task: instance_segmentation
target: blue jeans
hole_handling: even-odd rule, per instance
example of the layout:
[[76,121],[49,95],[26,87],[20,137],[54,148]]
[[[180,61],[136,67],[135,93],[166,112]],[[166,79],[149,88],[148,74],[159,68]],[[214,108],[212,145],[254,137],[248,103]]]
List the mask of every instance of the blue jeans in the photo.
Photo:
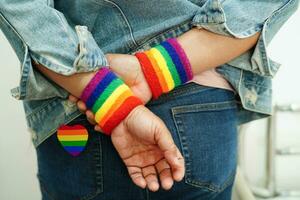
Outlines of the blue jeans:
[[141,189],[133,184],[122,161],[115,150],[109,137],[95,132],[84,116],[79,117],[69,124],[83,124],[89,130],[89,140],[85,150],[77,157],[73,157],[66,153],[54,134],[37,148],[38,164],[38,176],[42,192],[43,200],[149,200],[162,200],[166,199],[173,200],[216,199],[224,200],[231,199],[231,192],[236,170],[237,138],[237,107],[234,93],[227,90],[201,86],[194,83],[189,83],[178,88],[155,101],[150,102],[147,106],[164,121],[171,132],[174,140],[185,158],[186,172],[185,177],[181,182],[175,183],[171,190],[165,191],[161,189],[157,192],[151,192],[146,189]]

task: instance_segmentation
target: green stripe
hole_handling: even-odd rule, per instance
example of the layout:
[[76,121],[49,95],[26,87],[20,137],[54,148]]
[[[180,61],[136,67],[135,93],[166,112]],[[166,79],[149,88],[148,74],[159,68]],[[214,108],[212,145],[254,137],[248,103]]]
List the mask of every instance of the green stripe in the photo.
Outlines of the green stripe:
[[85,145],[87,141],[87,140],[83,141],[59,141],[61,142],[63,146],[85,146]]
[[167,64],[169,70],[171,74],[175,84],[175,87],[181,85],[181,80],[176,68],[176,67],[168,53],[164,47],[160,45],[158,45],[154,48],[157,48],[163,56]]
[[106,100],[114,91],[118,87],[123,84],[123,81],[121,79],[117,78],[118,79],[113,80],[103,92],[98,98],[92,108],[93,113],[95,113],[99,110]]

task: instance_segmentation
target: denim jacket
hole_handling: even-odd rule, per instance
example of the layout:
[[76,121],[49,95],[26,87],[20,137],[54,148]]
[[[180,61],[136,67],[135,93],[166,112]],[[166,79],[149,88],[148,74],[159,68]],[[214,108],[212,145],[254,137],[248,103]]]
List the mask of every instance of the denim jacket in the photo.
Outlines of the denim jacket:
[[108,65],[104,53],[122,53],[131,54],[140,50],[146,50],[170,37],[176,37],[195,27],[203,28],[218,34],[239,38],[244,38],[261,32],[258,42],[254,48],[230,62],[218,67],[217,71],[225,77],[239,94],[241,104],[239,119],[241,123],[260,118],[271,114],[272,102],[272,79],[280,65],[268,57],[267,46],[283,24],[296,10],[299,4],[299,0],[157,0],[138,0],[134,1],[110,0],[0,0],[0,27],[14,49],[21,63],[19,87],[12,89],[12,95],[16,98],[23,101],[28,126],[32,133],[32,140],[36,147],[56,131],[57,127],[74,119],[80,114],[76,106],[67,100],[68,92],[57,85],[33,68],[32,60],[43,65],[53,71],[67,76],[72,74],[97,70],[102,66]]

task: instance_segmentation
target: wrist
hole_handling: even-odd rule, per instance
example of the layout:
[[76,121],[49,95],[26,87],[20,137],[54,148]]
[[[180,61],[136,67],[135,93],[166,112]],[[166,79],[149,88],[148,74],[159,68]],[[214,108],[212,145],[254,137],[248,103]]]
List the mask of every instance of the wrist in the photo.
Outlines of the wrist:
[[124,120],[131,111],[137,106],[142,104],[141,100],[133,95],[133,94],[127,85],[111,71],[107,68],[101,68],[90,81],[85,88],[81,94],[81,98],[85,103],[88,109],[92,110],[95,115],[95,120],[98,124],[105,134],[110,135],[111,131],[123,120]]
[[152,93],[154,99],[158,98],[158,97],[164,93],[168,93],[176,87],[185,83],[189,81],[193,78],[193,74],[189,60],[184,50],[177,40],[176,38],[171,38],[153,47],[149,50],[144,52],[139,52],[135,54],[140,63],[144,76],[147,81]]

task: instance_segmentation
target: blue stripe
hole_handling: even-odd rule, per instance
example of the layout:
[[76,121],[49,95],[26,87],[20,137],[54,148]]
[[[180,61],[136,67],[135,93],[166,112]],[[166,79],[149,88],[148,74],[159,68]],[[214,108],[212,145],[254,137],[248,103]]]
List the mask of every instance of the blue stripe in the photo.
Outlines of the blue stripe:
[[90,109],[91,109],[96,101],[103,92],[108,85],[115,79],[118,77],[112,72],[110,72],[102,79],[103,80],[99,82],[97,86],[88,99],[86,103],[86,106]]
[[68,151],[69,152],[79,152],[84,151],[82,150],[86,147],[84,146],[64,146],[64,149]]
[[180,59],[176,51],[171,44],[170,44],[166,41],[165,41],[160,44],[166,49],[166,50],[172,59],[173,62],[180,77],[182,84],[187,82],[188,78],[183,64]]

